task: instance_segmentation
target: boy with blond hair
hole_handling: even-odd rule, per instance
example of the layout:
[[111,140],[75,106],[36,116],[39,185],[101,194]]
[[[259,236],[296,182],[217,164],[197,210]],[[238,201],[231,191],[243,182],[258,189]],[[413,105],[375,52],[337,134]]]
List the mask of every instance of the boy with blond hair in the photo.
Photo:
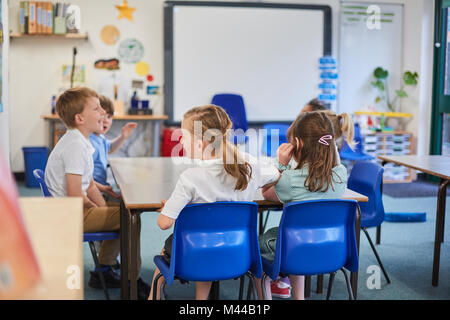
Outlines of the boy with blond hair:
[[[58,142],[49,157],[45,172],[45,181],[52,196],[57,197],[82,197],[84,207],[83,218],[84,232],[119,231],[120,227],[120,207],[107,207],[105,201],[93,180],[94,165],[92,156],[94,149],[88,139],[91,133],[102,129],[105,112],[101,107],[97,93],[89,88],[82,87],[67,90],[60,95],[56,103],[56,110],[59,116],[66,126],[68,130]],[[98,258],[107,287],[114,288],[120,288],[120,276],[115,273],[111,267],[116,263],[120,248],[120,241],[116,239],[102,242]],[[139,278],[138,283],[138,293],[140,297],[148,296],[149,288],[147,284]],[[90,287],[101,288],[100,279],[96,272],[91,272]],[[137,235],[140,239],[140,222]],[[139,267],[141,261],[139,256]]]

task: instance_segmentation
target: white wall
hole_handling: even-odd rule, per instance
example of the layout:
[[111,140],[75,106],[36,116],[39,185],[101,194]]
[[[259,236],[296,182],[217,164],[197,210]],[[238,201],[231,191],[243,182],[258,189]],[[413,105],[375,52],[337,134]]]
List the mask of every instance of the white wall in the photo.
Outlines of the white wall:
[[[50,97],[58,91],[58,73],[62,64],[70,64],[72,48],[76,44],[79,52],[77,61],[88,66],[88,77],[94,89],[98,89],[99,81],[105,73],[94,69],[92,64],[96,59],[117,57],[117,46],[110,47],[103,44],[99,36],[101,28],[105,25],[112,24],[118,27],[121,33],[121,39],[134,36],[144,44],[145,50],[143,60],[149,63],[156,84],[163,84],[163,0],[130,0],[128,5],[138,8],[133,15],[134,23],[124,19],[117,20],[118,12],[114,6],[122,1],[105,0],[101,1],[73,0],[71,3],[80,5],[82,13],[82,32],[88,32],[90,41],[58,39],[14,39],[10,45],[9,60],[10,75],[9,80],[9,103],[11,123],[11,154],[12,170],[16,172],[23,171],[22,146],[44,145],[48,144],[48,125],[39,116],[50,112]],[[404,30],[403,65],[404,69],[417,71],[420,76],[420,84],[403,103],[402,111],[413,113],[414,117],[407,129],[418,135],[418,154],[428,153],[431,106],[433,17],[433,0],[376,0],[380,3],[404,3]],[[340,0],[300,0],[294,1],[272,0],[269,2],[280,2],[326,4],[331,6],[333,14],[333,52],[338,55],[339,19]],[[9,0],[10,30],[18,31],[18,20],[19,0]],[[134,74],[133,67],[128,67],[122,64],[124,74],[130,77]],[[163,109],[161,104],[155,108],[155,114],[161,114]],[[5,115],[0,113],[0,124]],[[361,0],[361,2],[374,3],[374,1]],[[133,79],[143,78],[136,75]]]
[[8,33],[8,6],[7,1],[2,1],[2,18],[4,38],[3,43],[2,60],[2,81],[3,103],[3,112],[0,113],[0,149],[3,156],[6,160],[6,162],[9,166],[10,152],[10,126],[8,96],[8,61],[9,44]]
[[[44,114],[49,114],[51,110],[51,96],[58,93],[60,86],[60,73],[63,64],[71,65],[72,59],[72,49],[75,45],[78,49],[77,64],[84,64],[87,68],[88,85],[98,90],[104,76],[112,75],[109,71],[94,69],[94,61],[103,58],[118,58],[118,44],[111,46],[104,44],[100,38],[100,32],[103,26],[110,24],[115,25],[121,33],[120,40],[127,38],[136,38],[144,44],[144,55],[142,59],[150,65],[150,72],[156,79],[150,85],[161,85],[163,80],[163,1],[132,0],[128,2],[129,6],[137,8],[133,15],[134,22],[124,19],[117,20],[119,13],[115,6],[123,1],[104,0],[100,1],[80,0],[66,1],[81,7],[82,33],[87,32],[89,37],[89,41],[79,40],[38,38],[34,39],[12,39],[10,47],[10,71],[9,87],[11,118],[11,163],[13,172],[19,172],[24,170],[22,150],[22,146],[40,146],[47,145],[49,140],[49,124],[39,117]],[[10,28],[14,33],[19,31],[18,19],[20,0],[10,0]],[[128,65],[120,63],[121,70],[116,76],[126,78],[130,84],[132,79],[145,80],[145,77],[138,76],[134,70],[134,65]],[[156,106],[155,114],[162,114],[162,103]]]

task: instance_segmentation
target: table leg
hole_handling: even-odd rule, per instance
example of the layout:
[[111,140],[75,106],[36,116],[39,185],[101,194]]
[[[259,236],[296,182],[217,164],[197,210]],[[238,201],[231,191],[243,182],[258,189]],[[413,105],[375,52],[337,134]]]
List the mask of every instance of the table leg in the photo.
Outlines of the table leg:
[[220,285],[219,281],[213,281],[211,287],[209,296],[209,300],[219,300],[220,290]]
[[160,122],[159,120],[155,120],[154,123],[154,127],[153,150],[153,156],[155,157],[159,157],[160,153]]
[[305,299],[306,298],[310,298],[311,294],[311,276],[305,276],[304,294]]
[[[357,211],[355,225],[355,232],[356,242],[358,255],[358,259],[359,261],[360,241],[360,227],[361,213],[360,208],[358,203],[357,206]],[[354,299],[358,298],[357,297],[358,276],[358,271],[354,272],[351,272],[350,279],[353,292]]]
[[263,217],[264,209],[260,208],[258,208],[259,216],[258,214],[259,218],[259,235],[262,235],[264,231],[263,226]]
[[437,203],[436,221],[435,236],[434,256],[433,261],[432,284],[434,286],[438,286],[439,275],[440,253],[440,247],[443,240],[444,232],[444,225],[446,194],[446,189],[448,184],[450,180],[441,179],[439,187]]
[[120,205],[120,252],[121,274],[121,300],[129,300],[128,279],[128,260],[129,262],[128,255],[128,211],[126,209],[122,199]]
[[323,282],[324,276],[322,273],[321,275],[317,275],[317,284],[316,293],[318,294],[322,294],[323,292]]
[[138,275],[137,264],[138,257],[137,246],[139,239],[137,239],[137,227],[138,213],[131,211],[129,215],[130,217],[130,233],[129,237],[130,241],[130,248],[129,246],[130,254],[129,252],[130,260],[130,300],[137,300],[137,279]]

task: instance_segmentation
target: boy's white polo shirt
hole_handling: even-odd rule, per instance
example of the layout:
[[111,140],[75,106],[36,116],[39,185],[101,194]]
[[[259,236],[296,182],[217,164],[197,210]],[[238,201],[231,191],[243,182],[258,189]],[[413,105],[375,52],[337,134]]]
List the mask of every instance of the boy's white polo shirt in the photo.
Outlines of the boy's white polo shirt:
[[67,196],[66,183],[66,174],[74,174],[82,176],[82,191],[84,195],[92,179],[94,166],[92,156],[95,150],[92,146],[88,139],[86,139],[78,129],[69,129],[58,142],[50,154],[45,171],[45,181],[50,192],[55,197],[63,197]]
[[176,220],[178,215],[187,204],[192,203],[207,203],[219,201],[253,201],[258,188],[276,181],[281,175],[271,160],[267,159],[257,159],[247,154],[245,154],[247,160],[250,164],[252,168],[252,176],[246,189],[242,191],[234,191],[236,179],[226,172],[224,168],[222,159],[204,160],[195,160],[196,167],[187,169],[181,174],[174,190],[162,209],[161,214]]

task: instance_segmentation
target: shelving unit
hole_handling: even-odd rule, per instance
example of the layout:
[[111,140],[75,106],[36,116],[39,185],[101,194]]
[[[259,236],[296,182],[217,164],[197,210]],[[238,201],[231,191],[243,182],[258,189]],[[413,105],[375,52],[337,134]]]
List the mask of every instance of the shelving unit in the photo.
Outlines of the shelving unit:
[[64,39],[71,39],[88,40],[88,34],[86,33],[82,34],[78,33],[55,34],[28,34],[12,33],[11,31],[10,35],[10,39],[18,39],[23,38],[21,39],[40,38],[45,38]]
[[[364,152],[374,157],[381,165],[381,160],[378,160],[378,155],[408,155],[412,154],[412,141],[413,133],[402,131],[396,131],[394,132],[376,132],[363,134]],[[391,163],[387,163],[384,167],[383,183],[408,183],[412,181],[412,170],[408,168]]]

